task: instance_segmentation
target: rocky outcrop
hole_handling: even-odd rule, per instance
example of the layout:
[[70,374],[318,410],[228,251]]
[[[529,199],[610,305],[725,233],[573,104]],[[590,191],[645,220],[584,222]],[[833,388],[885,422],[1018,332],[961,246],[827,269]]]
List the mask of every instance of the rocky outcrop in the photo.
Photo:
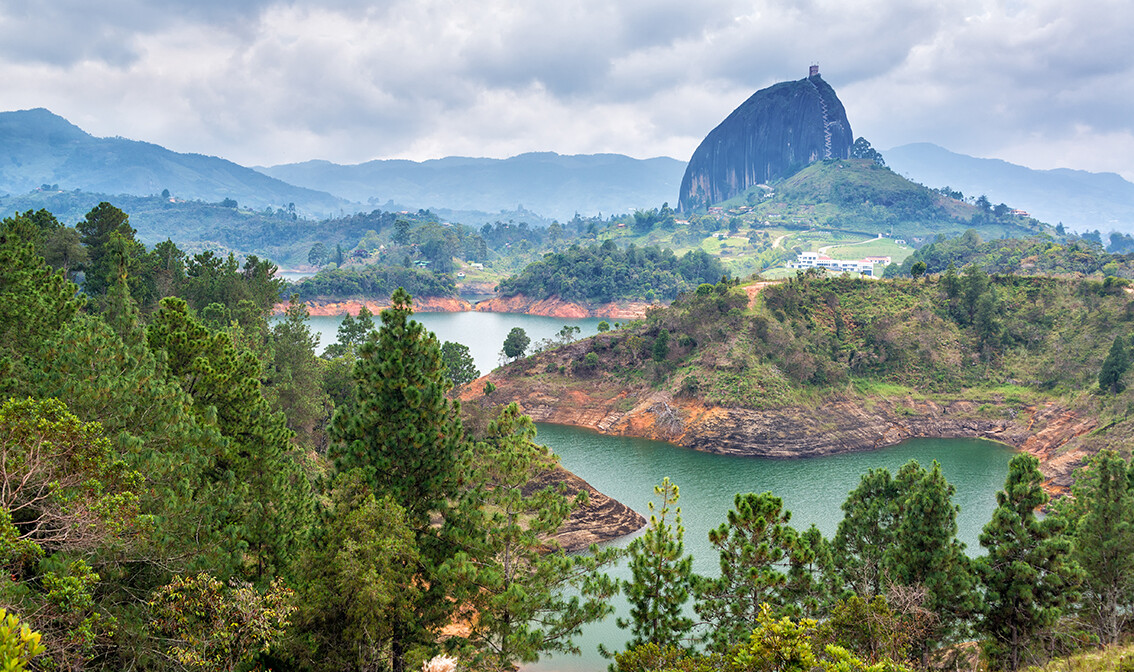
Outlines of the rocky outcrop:
[[753,186],[789,176],[812,162],[827,158],[848,158],[854,138],[843,107],[833,89],[816,72],[803,80],[780,83],[756,92],[707,135],[692,156],[686,169],[679,192],[679,209],[687,212],[729,199]]
[[557,467],[530,481],[524,488],[525,495],[549,486],[557,487],[561,484],[565,485],[567,492],[572,494],[584,491],[588,493],[588,504],[573,511],[553,539],[566,550],[573,551],[585,549],[592,544],[617,538],[635,532],[646,524],[643,516],[621,503],[601,493],[583,479],[561,467]]
[[[389,300],[368,300],[364,301],[356,300],[346,300],[342,301],[309,301],[305,303],[311,316],[337,316],[346,313],[356,316],[364,304],[371,313],[376,315],[390,306]],[[472,310],[472,305],[464,299],[445,297],[413,297],[413,311],[426,313],[437,312],[466,312]],[[274,312],[278,314],[283,313],[287,307],[286,302],[275,305]]]
[[646,311],[652,304],[641,302],[615,302],[603,304],[588,304],[566,301],[556,298],[538,300],[520,295],[510,297],[498,297],[482,301],[476,304],[474,310],[484,312],[519,313],[553,317],[576,318],[599,317],[617,319],[640,319],[645,317]]
[[[875,449],[917,437],[978,438],[997,441],[1038,456],[1047,479],[1046,488],[1055,495],[1068,490],[1073,471],[1087,454],[1072,440],[1097,428],[1097,418],[1082,415],[1053,401],[1036,406],[1003,402],[980,403],[962,399],[932,401],[921,399],[851,399],[826,403],[819,407],[792,406],[769,409],[728,408],[708,405],[698,399],[676,398],[666,392],[617,388],[599,381],[586,385],[572,384],[568,379],[544,376],[537,380],[498,372],[488,376],[498,388],[492,395],[497,404],[502,399],[518,401],[534,421],[586,427],[603,433],[661,440],[711,453],[779,458],[801,458]],[[481,403],[483,383],[473,383],[461,391],[464,404]]]

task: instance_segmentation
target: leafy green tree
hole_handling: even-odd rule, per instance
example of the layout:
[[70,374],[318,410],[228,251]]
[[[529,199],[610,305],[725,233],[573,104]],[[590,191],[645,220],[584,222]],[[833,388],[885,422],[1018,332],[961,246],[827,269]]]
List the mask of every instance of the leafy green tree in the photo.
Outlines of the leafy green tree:
[[662,647],[679,645],[693,627],[693,620],[683,614],[685,603],[690,599],[692,580],[692,557],[684,554],[684,528],[681,521],[680,508],[676,506],[680,491],[667,477],[654,490],[661,504],[649,503],[650,520],[646,533],[634,539],[627,548],[632,579],[623,583],[622,589],[631,605],[629,619],[616,619],[618,628],[629,628],[633,639],[625,646],[629,649],[648,642]]
[[0,409],[0,454],[4,455],[0,494],[0,563],[11,580],[0,584],[0,601],[29,615],[34,628],[46,634],[45,644],[53,666],[79,670],[107,644],[117,622],[94,598],[100,579],[86,560],[97,550],[122,544],[145,528],[138,511],[137,489],[141,487],[141,476],[115,457],[99,423],[83,423],[58,400],[28,400],[9,399]]
[[1062,536],[1063,521],[1055,515],[1039,520],[1035,511],[1047,503],[1048,497],[1042,487],[1043,478],[1037,457],[1022,453],[1012,457],[1004,489],[997,494],[998,507],[981,534],[980,542],[989,554],[977,560],[976,567],[985,591],[984,602],[976,628],[985,635],[984,650],[995,667],[1015,671],[1023,664],[1025,653],[1039,632],[1055,623],[1060,617],[1061,607],[1071,599],[1077,580],[1076,568],[1069,562],[1070,542]]
[[1115,451],[1105,450],[1095,455],[1084,470],[1078,473],[1072,489],[1073,497],[1062,501],[1060,514],[1069,525],[1073,538],[1072,559],[1083,569],[1082,594],[1082,613],[1103,644],[1116,644],[1129,619],[1134,601],[1134,531],[1134,489],[1128,476],[1129,466]]
[[864,137],[859,137],[854,142],[850,151],[850,158],[871,160],[878,166],[885,167],[886,164],[881,154],[871,146],[871,145]]
[[617,583],[599,571],[620,556],[619,550],[591,548],[590,554],[566,554],[553,540],[570,514],[587,501],[586,492],[571,493],[556,485],[538,486],[558,471],[558,459],[545,448],[534,443],[535,426],[514,402],[503,408],[489,425],[484,439],[475,446],[473,483],[484,484],[470,493],[485,516],[476,525],[485,532],[484,545],[472,556],[462,556],[462,568],[472,586],[475,612],[470,640],[476,652],[469,664],[477,669],[512,671],[517,663],[535,662],[546,652],[578,653],[574,640],[585,624],[600,620],[614,610],[608,603],[617,590]]
[[313,266],[322,266],[326,264],[330,257],[330,254],[325,245],[320,242],[316,242],[310,249],[308,255],[308,263]]
[[1122,379],[1129,367],[1129,355],[1126,345],[1126,338],[1120,333],[1115,338],[1109,351],[1101,366],[1098,376],[1098,383],[1101,390],[1114,394],[1121,392],[1126,388]]
[[401,621],[416,618],[413,606],[421,599],[422,586],[416,583],[417,567],[422,560],[413,529],[409,526],[404,509],[388,497],[377,499],[356,471],[337,475],[312,541],[301,554],[295,574],[302,578],[297,585],[298,608],[294,620],[296,631],[302,634],[293,642],[291,656],[305,668],[330,672],[377,669],[383,662],[390,663],[390,645]]
[[454,386],[460,386],[468,383],[480,377],[480,371],[478,370],[467,346],[455,342],[445,341],[441,347],[441,355],[448,375]]
[[597,328],[598,333],[604,333],[610,330],[611,327],[609,322],[603,320],[598,323]]
[[154,626],[174,642],[168,654],[185,669],[202,671],[231,670],[265,652],[283,636],[295,607],[291,603],[292,591],[276,580],[263,594],[247,583],[234,582],[229,586],[204,572],[195,576],[178,577],[158,591],[151,603],[156,615]]
[[906,668],[888,658],[872,665],[863,661],[841,646],[828,645],[821,651],[817,651],[814,639],[817,629],[817,622],[809,618],[795,621],[785,616],[776,621],[767,606],[761,608],[757,624],[745,646],[739,647],[732,659],[730,669],[736,672],[812,672],[816,670],[823,672],[909,672]]
[[530,338],[522,327],[513,327],[508,334],[503,345],[503,352],[506,357],[510,359],[515,359],[523,356],[530,342]]
[[923,261],[916,261],[911,267],[910,272],[914,280],[917,280],[924,276],[927,270],[927,264]]
[[791,514],[782,508],[782,500],[769,493],[736,495],[733,509],[728,512],[728,522],[709,532],[709,543],[717,548],[720,556],[720,575],[716,578],[702,578],[695,582],[695,610],[708,627],[707,633],[713,649],[723,651],[746,639],[756,624],[762,605],[769,605],[774,609],[783,607],[788,579],[787,571],[792,548],[797,536],[788,524]]

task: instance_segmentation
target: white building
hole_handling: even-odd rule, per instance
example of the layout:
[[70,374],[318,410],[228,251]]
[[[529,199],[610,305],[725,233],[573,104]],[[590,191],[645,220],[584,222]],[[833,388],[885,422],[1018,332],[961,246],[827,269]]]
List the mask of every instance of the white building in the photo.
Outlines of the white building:
[[833,259],[815,252],[801,252],[795,264],[789,264],[790,268],[804,269],[809,268],[822,268],[837,272],[855,272],[867,276],[873,277],[874,271],[874,262],[867,260],[843,260]]

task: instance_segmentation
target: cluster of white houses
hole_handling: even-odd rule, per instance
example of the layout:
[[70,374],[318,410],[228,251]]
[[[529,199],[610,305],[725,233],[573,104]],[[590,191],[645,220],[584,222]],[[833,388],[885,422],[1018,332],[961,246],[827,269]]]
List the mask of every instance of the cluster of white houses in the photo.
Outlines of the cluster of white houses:
[[875,264],[889,265],[891,258],[887,256],[876,256],[866,257],[860,260],[846,260],[834,259],[815,252],[801,252],[796,262],[788,264],[789,268],[799,269],[820,268],[835,272],[853,272],[873,278]]

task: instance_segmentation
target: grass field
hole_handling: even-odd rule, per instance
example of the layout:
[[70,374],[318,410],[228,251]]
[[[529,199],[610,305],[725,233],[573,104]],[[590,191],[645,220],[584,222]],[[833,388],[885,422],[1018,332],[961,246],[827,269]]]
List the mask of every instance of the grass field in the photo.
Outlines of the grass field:
[[860,259],[866,256],[891,256],[893,263],[900,263],[915,251],[912,247],[897,244],[891,239],[883,238],[857,245],[832,247],[825,253],[830,257],[838,259]]

